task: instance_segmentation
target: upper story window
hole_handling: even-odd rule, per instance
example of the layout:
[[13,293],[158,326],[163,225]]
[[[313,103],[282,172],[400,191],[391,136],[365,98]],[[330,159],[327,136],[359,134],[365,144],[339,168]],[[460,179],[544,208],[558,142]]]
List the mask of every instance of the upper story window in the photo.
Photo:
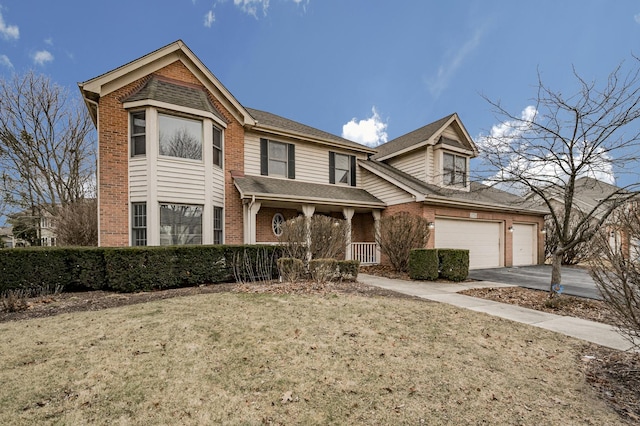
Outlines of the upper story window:
[[202,121],[163,114],[158,114],[159,134],[159,155],[168,156],[197,160],[202,160],[202,144],[203,136]]
[[356,186],[356,157],[351,155],[341,154],[333,152],[329,152],[329,179],[331,184],[339,183],[352,186]]
[[223,152],[222,149],[222,130],[213,125],[213,164],[219,167],[222,167]]
[[467,185],[467,161],[466,157],[443,152],[443,185],[466,187]]
[[261,175],[268,176],[277,176],[291,179],[295,179],[295,145],[286,143],[273,141],[265,139],[261,139]]
[[130,114],[131,144],[131,156],[146,155],[146,124],[145,111],[138,111]]

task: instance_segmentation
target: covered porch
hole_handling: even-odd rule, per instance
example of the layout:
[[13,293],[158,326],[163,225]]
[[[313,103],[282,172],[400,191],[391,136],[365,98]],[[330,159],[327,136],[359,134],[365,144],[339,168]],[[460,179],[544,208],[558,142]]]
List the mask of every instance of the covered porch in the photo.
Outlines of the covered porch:
[[385,204],[362,189],[337,185],[326,185],[263,177],[245,176],[234,178],[235,186],[239,190],[243,204],[243,232],[245,244],[277,244],[283,222],[299,216],[310,218],[315,215],[322,215],[345,220],[347,225],[345,255],[345,260],[358,260],[363,264],[376,264],[380,262],[380,252],[375,239],[381,212],[385,208]]

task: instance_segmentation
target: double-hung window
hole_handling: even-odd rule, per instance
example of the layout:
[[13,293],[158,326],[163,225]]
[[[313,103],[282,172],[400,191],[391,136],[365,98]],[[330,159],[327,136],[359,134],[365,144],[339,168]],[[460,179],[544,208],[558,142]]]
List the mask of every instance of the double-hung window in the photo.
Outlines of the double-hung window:
[[222,167],[223,154],[222,147],[222,130],[213,125],[213,164],[219,167]]
[[146,124],[145,111],[138,111],[130,113],[130,124],[131,156],[138,156],[146,154]]
[[356,157],[351,155],[342,154],[333,152],[329,152],[329,181],[333,184],[344,184],[352,186],[356,186]]
[[214,237],[213,242],[215,244],[223,244],[223,208],[214,206],[213,211],[214,215],[213,226]]
[[443,152],[443,185],[465,187],[467,186],[467,161],[466,157]]
[[147,246],[147,214],[146,203],[132,203],[132,246]]
[[261,175],[266,176],[274,176],[283,177],[291,179],[295,179],[295,145],[281,142],[273,141],[265,139],[261,139],[260,143],[261,155]]

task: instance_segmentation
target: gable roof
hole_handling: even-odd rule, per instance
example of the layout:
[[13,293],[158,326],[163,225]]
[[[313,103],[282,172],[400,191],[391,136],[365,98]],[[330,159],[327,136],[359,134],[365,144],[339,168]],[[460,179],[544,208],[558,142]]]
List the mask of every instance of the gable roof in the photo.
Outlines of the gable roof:
[[[471,138],[462,124],[456,112],[390,141],[377,147],[377,154],[371,158],[381,161],[421,147],[429,143],[435,144],[440,141],[436,137],[447,127],[455,122],[467,140],[473,152],[477,154],[477,149]],[[443,140],[442,143],[451,144],[450,140]]]
[[224,117],[211,102],[205,91],[199,87],[195,87],[176,81],[167,78],[154,75],[137,91],[121,101],[124,103],[145,100],[153,100],[209,112],[224,122],[227,122]]
[[77,83],[95,124],[97,120],[97,102],[100,97],[112,92],[128,84],[146,76],[176,61],[181,61],[220,102],[244,125],[255,125],[254,119],[229,91],[185,44],[182,40],[178,40],[128,63],[84,82]]
[[246,109],[254,118],[256,122],[254,129],[261,132],[272,133],[297,138],[303,137],[306,141],[309,139],[367,153],[376,153],[375,149],[349,140],[335,135],[271,113],[251,108]]
[[308,201],[317,204],[371,207],[383,208],[387,205],[363,189],[354,187],[335,185],[329,185],[257,176],[234,177],[234,184],[241,194],[241,198],[250,198],[254,196],[258,199],[278,201]]
[[532,214],[543,215],[547,213],[547,209],[542,209],[531,202],[519,196],[476,182],[471,182],[469,192],[461,191],[426,183],[383,162],[373,160],[361,161],[359,165],[379,177],[393,184],[407,192],[415,196],[416,201],[458,206],[481,209],[495,209],[507,211],[523,212]]

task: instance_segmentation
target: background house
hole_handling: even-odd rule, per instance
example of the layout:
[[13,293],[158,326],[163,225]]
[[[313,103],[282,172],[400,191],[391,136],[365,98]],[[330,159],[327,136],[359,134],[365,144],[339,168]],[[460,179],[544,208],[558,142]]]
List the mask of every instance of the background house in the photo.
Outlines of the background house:
[[99,246],[200,244],[275,243],[283,221],[301,215],[322,214],[345,219],[350,229],[346,257],[377,263],[375,231],[379,217],[405,210],[428,218],[433,228],[429,247],[468,248],[472,268],[542,263],[543,211],[527,206],[521,198],[469,182],[469,159],[477,155],[477,149],[455,113],[374,149],[268,112],[249,108],[242,105],[180,40],[78,85],[98,131],[98,158],[97,181],[99,232]]

